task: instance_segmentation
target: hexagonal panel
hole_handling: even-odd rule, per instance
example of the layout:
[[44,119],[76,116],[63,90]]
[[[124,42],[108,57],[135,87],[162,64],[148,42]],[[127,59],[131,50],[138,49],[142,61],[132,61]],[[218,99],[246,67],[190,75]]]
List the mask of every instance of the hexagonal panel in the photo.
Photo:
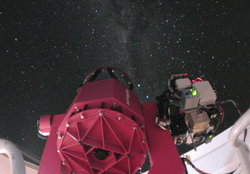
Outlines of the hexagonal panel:
[[[107,173],[111,174],[114,173],[118,174],[121,173],[135,173],[138,169],[145,161],[148,148],[146,141],[146,137],[144,133],[134,121],[125,115],[115,111],[106,109],[90,109],[78,113],[68,119],[67,125],[61,125],[61,129],[65,130],[61,136],[63,137],[57,141],[60,157],[71,170],[76,173],[102,174]],[[84,114],[84,118],[80,116]]]

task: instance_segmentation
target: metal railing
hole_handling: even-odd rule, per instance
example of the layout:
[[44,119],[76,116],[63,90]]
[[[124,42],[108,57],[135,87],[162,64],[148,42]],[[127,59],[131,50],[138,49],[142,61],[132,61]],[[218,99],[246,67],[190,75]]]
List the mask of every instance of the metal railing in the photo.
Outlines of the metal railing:
[[0,152],[3,153],[3,152],[6,153],[10,160],[11,170],[11,174],[26,174],[25,166],[24,164],[24,160],[22,155],[18,148],[11,142],[8,140],[4,139],[0,139],[0,147],[1,151]]
[[250,124],[250,109],[248,109],[246,113],[244,113],[241,117],[233,126],[229,134],[229,141],[230,143],[235,149],[239,158],[241,164],[242,170],[244,173],[245,174],[250,174],[250,166],[249,153],[250,151],[248,145],[243,141],[239,139],[239,137]]

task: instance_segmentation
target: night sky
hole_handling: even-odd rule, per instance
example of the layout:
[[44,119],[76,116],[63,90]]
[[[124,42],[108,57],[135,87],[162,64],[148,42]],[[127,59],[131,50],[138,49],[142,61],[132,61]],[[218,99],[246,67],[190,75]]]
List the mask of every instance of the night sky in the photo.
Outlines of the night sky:
[[[173,74],[189,72],[193,78],[200,77],[209,81],[217,93],[218,100],[233,99],[239,103],[243,112],[249,108],[250,94],[250,22],[249,1],[229,1],[225,2],[213,0],[197,1],[159,1],[97,0],[75,1],[23,1],[0,1],[0,62],[0,100],[0,137],[8,139],[40,158],[42,154],[46,141],[37,137],[36,121],[41,115],[65,113],[76,94],[76,89],[90,71],[98,67],[107,65],[117,67],[129,74],[135,86],[134,92],[139,96],[141,103],[154,101],[156,96],[161,94],[166,87],[167,80]],[[230,104],[221,105],[225,111],[225,119],[219,130],[222,131],[233,124],[238,118],[237,110]],[[188,149],[184,147],[179,149],[180,154]]]

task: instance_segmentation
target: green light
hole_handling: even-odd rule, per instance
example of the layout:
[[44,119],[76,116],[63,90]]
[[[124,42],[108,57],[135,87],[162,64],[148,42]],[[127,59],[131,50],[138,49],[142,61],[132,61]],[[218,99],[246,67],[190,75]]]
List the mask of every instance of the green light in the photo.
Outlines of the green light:
[[212,135],[209,135],[209,138],[212,138]]
[[198,94],[197,90],[193,89],[190,89],[190,91],[192,95],[193,97],[194,95],[194,97],[198,95]]

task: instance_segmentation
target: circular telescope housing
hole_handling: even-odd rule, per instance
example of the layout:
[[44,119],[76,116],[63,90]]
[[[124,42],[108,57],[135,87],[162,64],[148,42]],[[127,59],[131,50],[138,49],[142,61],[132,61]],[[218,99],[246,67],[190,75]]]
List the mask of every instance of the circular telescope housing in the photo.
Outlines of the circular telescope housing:
[[102,67],[93,71],[87,76],[78,92],[76,97],[70,106],[65,117],[58,128],[57,151],[62,161],[62,164],[67,166],[73,172],[77,174],[135,174],[142,166],[147,157],[148,149],[145,127],[145,122],[138,96],[132,91],[133,85],[127,74],[120,70],[112,67]]

